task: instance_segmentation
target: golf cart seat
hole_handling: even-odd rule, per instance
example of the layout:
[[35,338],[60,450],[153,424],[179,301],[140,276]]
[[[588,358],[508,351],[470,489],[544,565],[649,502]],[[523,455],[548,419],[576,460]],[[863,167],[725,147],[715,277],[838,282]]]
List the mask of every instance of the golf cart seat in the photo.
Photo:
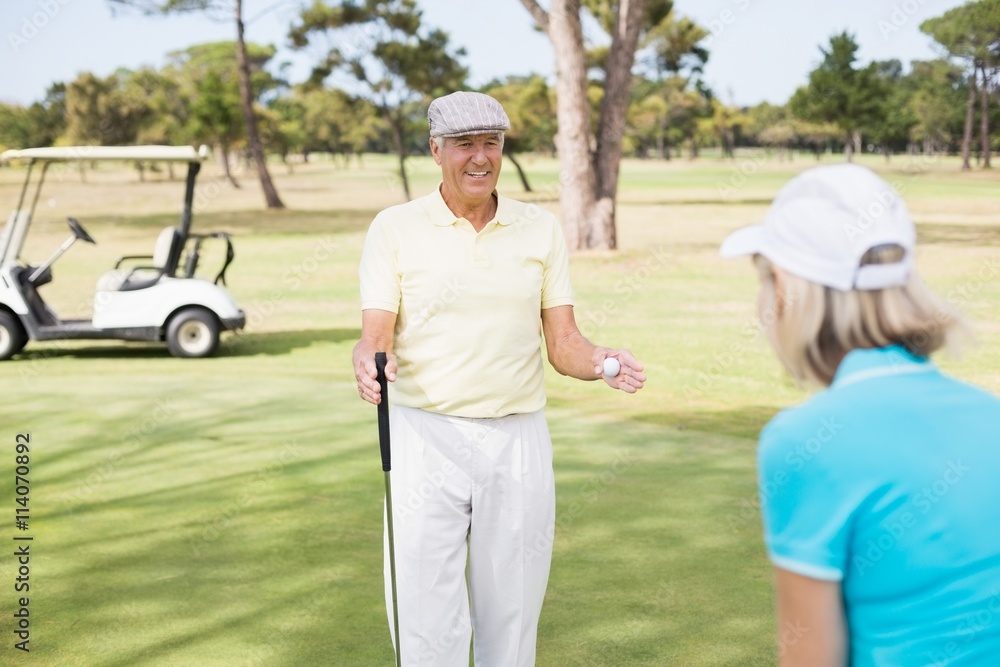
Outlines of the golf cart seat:
[[[182,238],[181,233],[176,227],[163,228],[158,237],[152,255],[143,255],[123,256],[115,263],[115,269],[102,275],[97,284],[97,291],[127,291],[143,289],[157,283],[164,275],[173,276],[181,253]],[[124,261],[147,260],[149,264],[136,266],[128,269],[121,268]]]

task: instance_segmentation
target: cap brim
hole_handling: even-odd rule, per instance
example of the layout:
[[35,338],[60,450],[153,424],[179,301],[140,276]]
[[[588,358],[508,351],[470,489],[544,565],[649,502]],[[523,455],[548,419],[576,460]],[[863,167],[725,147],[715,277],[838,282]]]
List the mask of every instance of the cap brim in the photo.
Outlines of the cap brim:
[[720,246],[720,255],[726,259],[748,256],[761,252],[764,246],[764,226],[758,224],[739,229],[729,235]]
[[491,134],[498,134],[505,133],[510,128],[472,128],[463,130],[432,135],[447,138],[455,138],[465,136],[469,136]]

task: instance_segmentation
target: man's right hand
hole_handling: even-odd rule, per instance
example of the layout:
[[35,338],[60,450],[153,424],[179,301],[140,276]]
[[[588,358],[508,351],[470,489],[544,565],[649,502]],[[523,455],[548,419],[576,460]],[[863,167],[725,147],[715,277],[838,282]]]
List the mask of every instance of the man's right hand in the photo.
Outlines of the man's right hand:
[[[361,340],[354,348],[353,357],[353,363],[360,398],[377,406],[381,401],[381,390],[377,380],[377,371],[374,356],[379,350],[365,340]],[[395,354],[387,354],[387,361],[385,371],[388,382],[396,381],[397,365]]]

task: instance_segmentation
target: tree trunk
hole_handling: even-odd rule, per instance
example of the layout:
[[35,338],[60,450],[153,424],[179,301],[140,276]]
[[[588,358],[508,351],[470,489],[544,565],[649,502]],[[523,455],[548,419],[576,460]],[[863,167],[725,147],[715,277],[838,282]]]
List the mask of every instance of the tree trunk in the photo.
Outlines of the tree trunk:
[[406,156],[404,152],[400,151],[398,154],[399,170],[406,200],[410,201],[412,198],[406,170],[405,163]]
[[220,151],[221,155],[221,160],[225,175],[228,181],[237,189],[241,189],[240,185],[236,180],[231,172],[230,161],[230,150],[228,145],[223,144]]
[[889,143],[883,142],[882,149],[886,163],[889,164],[891,155]]
[[853,148],[852,133],[848,131],[844,144],[844,154],[846,162],[853,162]]
[[962,150],[962,156],[963,160],[962,171],[971,170],[970,157],[971,144],[974,116],[974,106],[976,95],[976,75],[974,69],[973,74],[970,80],[970,94],[967,102],[966,117],[963,135]]
[[400,118],[394,117],[391,110],[386,106],[382,106],[381,110],[387,121],[390,127],[391,133],[399,164],[399,171],[406,201],[410,201],[412,199],[405,166],[405,160],[407,156],[403,132],[404,119]]
[[617,191],[625,130],[632,77],[631,72],[645,16],[648,0],[620,0],[612,37],[611,50],[608,61],[597,136],[596,169],[598,192],[597,207],[592,211],[591,228],[593,241],[590,247],[613,249],[617,248],[615,216]]
[[990,157],[991,152],[990,147],[989,118],[989,80],[987,71],[985,65],[981,65],[980,69],[982,76],[982,88],[983,94],[979,96],[981,99],[981,140],[983,160],[983,168],[991,168]]
[[256,118],[253,108],[250,81],[249,65],[244,36],[244,25],[242,17],[242,0],[235,0],[235,15],[237,27],[237,59],[239,86],[243,115],[245,119],[249,150],[256,164],[259,177],[266,202],[268,208],[281,209],[285,207],[278,194],[269,174],[266,164],[263,147],[260,140]]
[[857,155],[861,155],[863,150],[862,141],[862,134],[860,130],[854,130],[852,135],[852,139],[854,144],[854,151]]
[[616,247],[615,205],[629,88],[631,84],[631,70],[648,0],[619,0],[604,84],[605,90],[593,149],[591,145],[590,111],[585,46],[580,16],[581,0],[551,0],[548,12],[535,0],[520,0],[541,28],[546,32],[553,46],[555,56],[558,133],[556,143],[561,165],[560,182],[560,203],[568,247],[573,250],[598,247],[612,249]]
[[587,94],[587,75],[579,0],[553,0],[549,14],[548,32],[555,54],[557,113],[558,132],[555,139],[560,161],[560,199],[562,218],[567,244],[571,251],[593,247],[589,214],[597,208],[597,179],[590,147],[590,103]]
[[532,189],[528,181],[525,173],[521,165],[517,160],[513,152],[506,153],[506,154],[516,168],[521,181],[524,188],[525,192],[532,192]]

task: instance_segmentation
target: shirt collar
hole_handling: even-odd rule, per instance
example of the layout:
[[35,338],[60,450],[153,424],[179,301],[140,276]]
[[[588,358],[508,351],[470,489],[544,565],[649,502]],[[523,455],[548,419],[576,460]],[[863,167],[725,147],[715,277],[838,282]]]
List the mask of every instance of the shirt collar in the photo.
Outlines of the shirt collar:
[[[427,198],[428,210],[434,225],[444,227],[453,225],[459,220],[446,204],[441,193],[441,183],[440,183]],[[494,219],[500,226],[506,226],[515,221],[515,215],[512,209],[511,202],[508,198],[500,196],[495,189],[493,193],[497,198],[497,210]]]
[[848,353],[840,364],[830,387],[840,387],[877,377],[894,376],[935,371],[936,367],[929,359],[914,354],[901,345],[895,345],[882,348],[856,349]]

